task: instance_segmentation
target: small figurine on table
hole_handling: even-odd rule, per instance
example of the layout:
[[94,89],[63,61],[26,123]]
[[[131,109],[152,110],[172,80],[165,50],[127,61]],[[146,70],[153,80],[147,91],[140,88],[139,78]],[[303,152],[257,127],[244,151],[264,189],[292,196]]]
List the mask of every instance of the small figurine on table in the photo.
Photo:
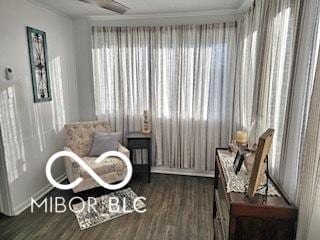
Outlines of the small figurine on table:
[[149,115],[147,110],[144,110],[143,117],[143,126],[142,133],[148,135],[146,134],[150,134],[151,130],[150,125],[150,120]]

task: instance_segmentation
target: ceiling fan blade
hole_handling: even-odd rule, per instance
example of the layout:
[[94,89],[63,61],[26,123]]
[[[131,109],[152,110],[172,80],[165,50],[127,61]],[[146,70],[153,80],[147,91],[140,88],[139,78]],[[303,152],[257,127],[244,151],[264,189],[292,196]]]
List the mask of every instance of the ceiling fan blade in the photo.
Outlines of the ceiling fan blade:
[[122,14],[123,14],[129,10],[130,8],[120,3],[113,0],[79,0],[79,1],[95,5],[108,10]]

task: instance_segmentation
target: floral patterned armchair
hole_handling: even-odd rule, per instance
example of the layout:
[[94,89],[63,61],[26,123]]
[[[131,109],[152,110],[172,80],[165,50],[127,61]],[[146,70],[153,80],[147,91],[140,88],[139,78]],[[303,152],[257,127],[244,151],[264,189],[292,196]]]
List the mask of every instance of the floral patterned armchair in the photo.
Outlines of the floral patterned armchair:
[[[66,139],[66,145],[65,150],[74,152],[96,172],[103,180],[109,184],[122,181],[126,175],[127,170],[125,164],[118,157],[109,157],[105,159],[99,164],[95,162],[96,157],[89,157],[88,155],[90,151],[93,140],[93,134],[94,130],[101,132],[111,132],[111,127],[107,122],[95,121],[90,122],[83,122],[68,124],[65,125]],[[79,177],[85,179],[80,184],[73,189],[74,192],[79,192],[101,186],[90,176],[90,175],[79,166],[79,164],[69,157],[64,157],[64,162],[67,176],[69,181],[72,182]],[[129,151],[119,143],[118,151],[124,154],[129,158]]]

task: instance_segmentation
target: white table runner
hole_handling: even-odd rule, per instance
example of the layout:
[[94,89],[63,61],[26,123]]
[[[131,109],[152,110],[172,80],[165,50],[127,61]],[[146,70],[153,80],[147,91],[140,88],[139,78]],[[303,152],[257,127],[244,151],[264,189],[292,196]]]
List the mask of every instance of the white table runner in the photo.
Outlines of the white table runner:
[[[246,191],[246,187],[244,187],[249,185],[250,175],[248,175],[246,169],[244,165],[242,165],[240,170],[237,175],[235,173],[233,167],[233,163],[236,156],[236,154],[231,152],[227,150],[218,150],[218,153],[223,171],[225,175],[227,187],[227,193],[234,192],[238,192],[243,193]],[[268,183],[269,188],[268,189],[268,195],[271,196],[281,196],[278,191],[274,185],[270,180]],[[258,190],[257,193],[263,195],[265,194],[265,188]],[[262,184],[261,187],[263,186]]]

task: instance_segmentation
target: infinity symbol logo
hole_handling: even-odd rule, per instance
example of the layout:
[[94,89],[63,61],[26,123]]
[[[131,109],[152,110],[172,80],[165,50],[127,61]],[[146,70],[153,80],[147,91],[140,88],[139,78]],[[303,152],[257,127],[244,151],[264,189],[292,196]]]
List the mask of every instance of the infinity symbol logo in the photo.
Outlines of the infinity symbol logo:
[[132,165],[130,161],[127,156],[122,153],[116,151],[112,151],[106,152],[96,159],[94,162],[99,163],[108,157],[117,157],[124,161],[127,167],[127,174],[123,181],[117,184],[109,184],[105,182],[75,153],[68,151],[61,151],[52,155],[49,159],[46,166],[46,174],[49,181],[53,186],[57,188],[62,190],[66,190],[73,189],[83,181],[83,178],[79,177],[72,182],[68,184],[61,184],[55,181],[55,180],[52,176],[51,172],[51,168],[53,164],[58,158],[63,157],[69,157],[79,164],[98,184],[105,188],[109,190],[117,190],[123,188],[130,180],[132,176]]

